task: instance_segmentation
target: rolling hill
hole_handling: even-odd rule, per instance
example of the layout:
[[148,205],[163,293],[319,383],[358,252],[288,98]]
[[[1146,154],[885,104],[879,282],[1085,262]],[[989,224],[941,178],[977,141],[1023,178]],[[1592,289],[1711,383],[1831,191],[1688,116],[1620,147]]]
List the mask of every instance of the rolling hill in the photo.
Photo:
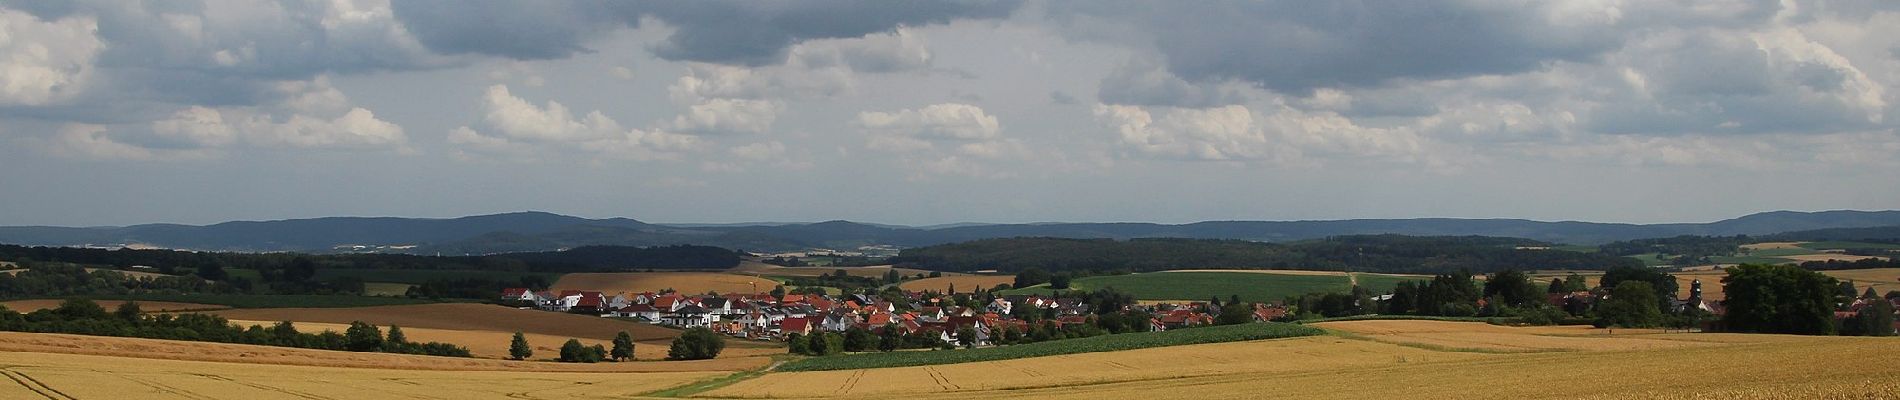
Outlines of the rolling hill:
[[1304,221],[1213,221],[1182,224],[1124,223],[959,224],[922,228],[849,222],[671,225],[651,224],[628,218],[591,219],[540,212],[525,212],[442,219],[378,217],[338,217],[269,221],[242,221],[205,225],[153,224],[118,227],[63,227],[29,226],[0,227],[0,243],[63,246],[139,244],[167,248],[220,251],[289,251],[330,252],[347,245],[401,246],[374,250],[418,254],[485,254],[552,250],[591,245],[650,246],[692,244],[740,249],[774,251],[820,248],[847,249],[865,245],[925,246],[992,238],[1033,237],[1130,239],[1164,237],[1285,242],[1345,235],[1394,234],[1421,236],[1451,236],[1474,235],[1524,238],[1556,243],[1596,244],[1619,240],[1690,235],[1768,235],[1792,231],[1900,226],[1900,211],[1774,211],[1709,223],[1643,224],[1538,221],[1518,219],[1463,219],[1441,218]]

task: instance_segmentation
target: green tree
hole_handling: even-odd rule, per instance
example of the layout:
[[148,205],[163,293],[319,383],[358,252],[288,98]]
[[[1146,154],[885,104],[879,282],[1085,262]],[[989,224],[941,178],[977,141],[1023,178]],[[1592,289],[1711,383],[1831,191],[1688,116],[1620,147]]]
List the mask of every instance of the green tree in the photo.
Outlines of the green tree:
[[956,339],[958,343],[966,348],[974,348],[977,343],[977,333],[972,327],[966,326],[958,329]]
[[725,346],[723,338],[718,334],[706,328],[701,327],[689,329],[683,332],[671,344],[667,359],[672,360],[686,360],[711,359],[717,356]]
[[1048,282],[1051,276],[1045,271],[1039,268],[1032,267],[1023,270],[1016,275],[1012,283],[1012,287],[1019,288],[1024,288]]
[[1617,288],[1621,282],[1631,280],[1641,280],[1649,283],[1655,293],[1653,297],[1657,299],[1659,308],[1666,307],[1673,298],[1674,300],[1678,290],[1678,284],[1675,277],[1655,268],[1622,266],[1606,270],[1600,281],[1603,288]]
[[816,356],[821,356],[837,354],[842,351],[842,340],[833,341],[833,337],[837,335],[827,332],[814,332],[806,337],[808,354]]
[[771,290],[770,295],[774,298],[776,302],[782,302],[786,294],[786,290],[783,285],[775,285],[775,287]]
[[888,352],[898,349],[902,345],[903,338],[900,334],[898,325],[894,323],[884,326],[879,335],[877,347],[879,351]]
[[268,332],[274,345],[292,347],[308,347],[307,343],[303,337],[290,321],[281,321],[271,327]]
[[888,284],[892,284],[900,282],[902,278],[901,274],[895,269],[892,269],[886,272],[884,279],[884,282]]
[[1070,274],[1066,273],[1059,273],[1050,277],[1049,284],[1051,288],[1060,290],[1069,289],[1072,278]]
[[613,361],[620,361],[633,360],[635,345],[631,336],[627,331],[620,331],[613,340],[613,347],[611,353]]
[[1219,314],[1216,319],[1216,323],[1220,325],[1232,325],[1253,322],[1252,306],[1238,302],[1228,304],[1222,307]]
[[578,339],[570,339],[564,343],[560,349],[560,354],[558,360],[562,362],[584,362],[586,358],[587,348]]
[[94,319],[105,319],[109,315],[105,309],[91,300],[74,298],[65,300],[61,302],[60,306],[54,309],[54,314],[69,320]]
[[1627,280],[1619,283],[1598,307],[1596,325],[1600,327],[1615,327],[1638,328],[1657,326],[1661,322],[1662,316],[1655,295],[1654,289],[1648,282],[1639,280]]
[[1484,296],[1491,298],[1492,302],[1511,307],[1525,307],[1543,302],[1542,295],[1531,282],[1528,276],[1521,272],[1513,269],[1508,269],[1491,275],[1484,284]]
[[1575,272],[1572,272],[1564,278],[1565,292],[1573,292],[1588,291],[1590,288],[1587,279]]
[[796,354],[813,355],[809,346],[809,340],[803,334],[797,333],[791,333],[786,336],[789,353]]
[[1858,312],[1856,316],[1843,320],[1842,335],[1873,336],[1891,336],[1896,335],[1893,326],[1895,309],[1891,303],[1882,299],[1876,299]]
[[131,322],[137,323],[141,320],[142,312],[141,308],[136,301],[126,301],[118,306],[113,314],[121,319]]
[[1563,293],[1567,293],[1567,287],[1564,279],[1560,278],[1554,278],[1547,287],[1546,293],[1554,294]]
[[399,326],[392,325],[386,335],[386,342],[394,344],[407,344],[409,343],[404,333]]
[[228,273],[219,265],[215,263],[208,263],[200,265],[197,269],[196,275],[204,279],[214,281],[222,281],[229,278]]
[[510,357],[515,360],[523,360],[532,356],[533,350],[525,338],[524,334],[518,331],[514,333],[510,346]]
[[380,329],[373,325],[360,321],[353,321],[344,333],[345,345],[346,350],[359,352],[376,351],[382,348],[384,339]]
[[1728,275],[1723,278],[1726,312],[1722,320],[1727,330],[1737,332],[1827,335],[1835,333],[1836,328],[1833,322],[1833,312],[1839,287],[1835,279],[1816,272],[1789,265],[1763,265],[1745,264],[1727,268]]
[[843,350],[847,352],[862,352],[867,350],[874,344],[874,340],[868,330],[855,326],[846,330],[843,336]]

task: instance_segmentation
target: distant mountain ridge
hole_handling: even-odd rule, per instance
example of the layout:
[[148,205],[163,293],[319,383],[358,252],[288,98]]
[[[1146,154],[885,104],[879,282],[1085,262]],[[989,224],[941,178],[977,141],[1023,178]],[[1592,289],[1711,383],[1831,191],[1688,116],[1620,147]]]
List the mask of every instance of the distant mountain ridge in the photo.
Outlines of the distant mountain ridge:
[[923,246],[1004,237],[1112,238],[1117,239],[1168,237],[1286,242],[1344,235],[1395,234],[1422,236],[1477,235],[1524,238],[1557,243],[1594,244],[1620,240],[1688,235],[1768,235],[1793,231],[1900,226],[1900,211],[1773,211],[1708,223],[1644,224],[1536,221],[1520,219],[1471,219],[1441,218],[1287,221],[1212,221],[1182,224],[1125,223],[958,224],[925,228],[838,221],[807,223],[655,225],[628,218],[589,219],[543,212],[522,212],[443,219],[383,217],[336,217],[266,221],[238,221],[207,225],[152,224],[121,227],[60,227],[26,226],[0,227],[0,243],[60,246],[138,244],[177,249],[256,252],[283,251],[326,252],[345,245],[404,246],[392,251],[422,254],[478,254],[551,250],[590,245],[646,246],[692,244],[758,251],[781,251],[817,248],[850,249],[866,245]]

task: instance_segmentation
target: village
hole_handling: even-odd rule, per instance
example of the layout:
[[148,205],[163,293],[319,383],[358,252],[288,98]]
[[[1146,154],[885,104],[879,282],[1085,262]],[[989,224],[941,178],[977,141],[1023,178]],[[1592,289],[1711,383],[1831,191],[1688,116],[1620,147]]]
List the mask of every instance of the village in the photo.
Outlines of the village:
[[[678,293],[607,293],[586,290],[534,291],[524,288],[509,288],[502,291],[502,302],[519,307],[618,318],[680,328],[705,328],[737,338],[782,341],[819,332],[842,333],[857,327],[881,336],[888,329],[896,329],[895,335],[933,338],[942,346],[990,346],[1006,332],[1025,333],[1038,326],[1058,331],[1065,327],[1093,325],[1098,317],[1092,306],[1079,297],[1048,297],[1036,295],[995,296],[986,301],[972,301],[974,294],[903,291],[903,304],[878,296],[855,294],[833,296],[812,294],[722,294],[686,295]],[[1215,324],[1221,306],[1207,302],[1129,304],[1125,310],[1148,314],[1146,324],[1134,330],[1154,332]],[[1247,321],[1262,322],[1287,318],[1288,308],[1278,305],[1252,304]],[[975,333],[972,339],[958,337],[959,333]],[[981,304],[977,306],[958,305],[959,301]]]

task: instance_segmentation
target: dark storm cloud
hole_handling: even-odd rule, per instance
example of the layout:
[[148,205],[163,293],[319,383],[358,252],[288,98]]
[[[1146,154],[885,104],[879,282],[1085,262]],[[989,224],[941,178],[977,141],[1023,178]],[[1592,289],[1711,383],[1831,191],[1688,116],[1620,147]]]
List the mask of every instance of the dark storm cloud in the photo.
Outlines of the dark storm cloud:
[[1348,0],[1342,1],[1192,2],[1092,2],[1060,3],[1051,9],[1051,16],[1080,15],[1094,18],[1071,23],[1129,24],[1131,29],[1145,32],[1153,49],[1164,55],[1169,71],[1193,82],[1244,81],[1278,91],[1298,94],[1324,87],[1368,87],[1405,79],[1424,80],[1513,73],[1535,69],[1555,60],[1586,60],[1618,47],[1618,31],[1601,27],[1564,28],[1546,26],[1546,18],[1533,8],[1438,2]]
[[587,51],[583,43],[594,35],[617,27],[637,25],[642,17],[654,17],[677,29],[671,36],[651,50],[662,59],[753,66],[783,63],[788,47],[805,40],[858,37],[903,26],[945,23],[962,18],[1003,18],[1017,8],[1017,2],[931,2],[925,3],[845,0],[789,3],[728,1],[650,2],[521,3],[497,1],[473,2],[443,1],[394,1],[394,11],[419,40],[436,52],[485,54],[522,59],[552,59]]

